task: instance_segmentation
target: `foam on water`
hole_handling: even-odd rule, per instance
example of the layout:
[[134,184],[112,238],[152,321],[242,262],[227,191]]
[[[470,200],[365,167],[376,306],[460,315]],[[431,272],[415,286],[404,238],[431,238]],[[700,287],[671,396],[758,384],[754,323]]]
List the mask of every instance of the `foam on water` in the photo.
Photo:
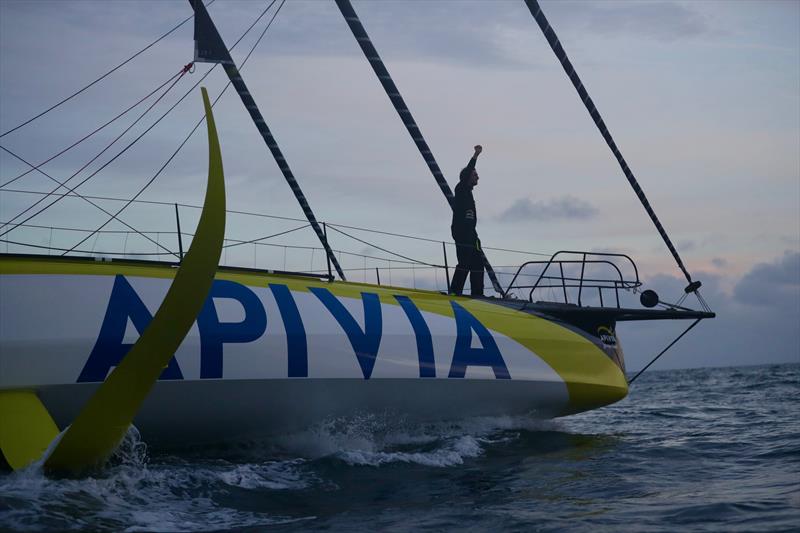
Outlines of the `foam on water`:
[[[325,484],[309,467],[309,461],[326,458],[352,466],[378,466],[396,463],[440,468],[461,465],[468,459],[479,457],[487,446],[513,437],[490,437],[501,430],[524,429],[536,431],[557,428],[558,423],[518,417],[479,417],[444,423],[418,424],[389,413],[374,414],[365,412],[348,417],[331,418],[304,431],[271,442],[231,449],[227,459],[225,450],[214,450],[212,457],[159,456],[155,462],[151,461],[146,444],[135,427],[131,428],[107,467],[91,476],[79,479],[53,479],[43,475],[41,463],[0,478],[2,498],[2,525],[20,530],[47,528],[68,529],[108,529],[177,531],[212,530],[280,524],[314,517],[290,517],[225,508],[217,502],[232,490],[300,491]],[[271,454],[291,458],[263,460]],[[196,467],[191,461],[202,460],[202,466]]]
[[275,462],[259,465],[233,465],[224,463],[195,469],[176,460],[170,464],[149,464],[147,447],[136,429],[132,427],[107,466],[100,472],[78,479],[45,477],[41,462],[0,478],[0,492],[3,504],[0,525],[18,530],[63,529],[106,529],[177,531],[213,530],[291,522],[297,519],[236,510],[218,505],[212,496],[219,482],[246,488],[269,488],[273,489],[300,488],[306,485],[293,470],[297,461]]
[[526,417],[484,417],[437,423],[423,423],[390,413],[360,413],[328,420],[304,431],[270,441],[169,452],[150,450],[133,428],[107,467],[82,479],[44,477],[40,463],[16,473],[0,473],[0,530],[187,531],[243,529],[256,530],[277,526],[297,530],[419,529],[598,530],[671,531],[674,526],[702,531],[742,531],[790,529],[800,521],[800,364],[748,369],[710,369],[647,373],[638,381],[629,398],[610,407],[556,421],[542,421]]
[[466,458],[479,456],[483,451],[477,439],[468,436],[457,439],[446,446],[429,452],[384,452],[380,451],[372,452],[360,450],[341,451],[338,456],[347,463],[351,465],[361,465],[378,466],[383,464],[396,462],[407,463],[415,463],[426,466],[437,467],[444,467],[463,464]]
[[[393,462],[412,463],[434,467],[444,467],[463,464],[465,459],[477,457],[483,452],[483,446],[496,443],[488,436],[502,430],[524,429],[531,431],[552,430],[559,427],[557,422],[539,420],[527,417],[475,417],[447,422],[420,424],[392,413],[360,413],[352,416],[332,418],[318,424],[307,430],[280,438],[278,442],[287,453],[298,454],[311,459],[326,457],[336,457],[351,465],[367,465],[376,466]],[[427,448],[423,451],[403,451],[406,447]]]

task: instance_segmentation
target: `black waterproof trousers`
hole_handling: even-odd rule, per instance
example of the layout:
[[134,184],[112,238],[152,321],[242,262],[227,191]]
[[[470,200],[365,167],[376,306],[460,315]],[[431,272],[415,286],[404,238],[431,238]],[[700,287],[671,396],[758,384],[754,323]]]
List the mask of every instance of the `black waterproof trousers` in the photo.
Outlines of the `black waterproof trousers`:
[[484,266],[482,256],[479,247],[479,241],[473,240],[468,242],[456,240],[456,248],[458,263],[455,270],[449,290],[451,294],[461,295],[463,290],[468,272],[470,274],[471,296],[483,296],[484,286]]

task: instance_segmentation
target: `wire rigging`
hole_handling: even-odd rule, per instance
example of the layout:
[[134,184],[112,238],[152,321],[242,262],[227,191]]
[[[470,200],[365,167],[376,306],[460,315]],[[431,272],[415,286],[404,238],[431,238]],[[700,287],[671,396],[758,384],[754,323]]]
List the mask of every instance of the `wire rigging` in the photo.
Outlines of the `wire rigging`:
[[[195,15],[191,15],[149,44],[87,85],[31,118],[5,132],[0,135],[1,138],[23,127],[60,106],[88,89],[104,79],[137,57],[171,34],[182,26],[188,21],[193,19]],[[211,0],[207,5],[213,4],[216,0]]]
[[238,241],[233,244],[226,245],[225,248],[231,248],[247,244],[259,244],[261,241],[284,235],[291,233],[310,227],[310,224],[306,224],[287,230],[262,237],[245,241]]
[[[164,97],[183,75],[193,67],[193,63],[191,63],[183,67],[183,68],[176,76],[178,77],[168,89],[143,113],[126,129],[110,143],[98,154],[72,175],[64,183],[68,182],[98,158],[115,143],[136,124],[157,104],[160,99]],[[81,196],[75,190],[107,166],[128,149],[140,139],[168,114],[190,94],[192,90],[198,86],[210,73],[214,67],[212,67],[190,90],[152,125],[148,129],[103,166],[102,166],[75,187],[68,190],[68,193],[71,193],[77,196]],[[261,13],[242,35],[237,40],[231,48],[231,51],[242,40],[263,17],[277,0],[273,0]],[[42,198],[27,208],[9,221],[0,226],[1,229],[21,216],[28,212],[41,202],[47,199],[47,197],[56,192],[61,187],[59,186],[52,190],[43,198]],[[42,212],[48,209],[63,197],[63,195],[57,199],[35,213],[21,222],[20,224],[23,224],[27,222]],[[192,134],[202,122],[202,118],[192,131]],[[10,230],[3,232],[0,236],[3,236],[15,228],[12,227]],[[156,175],[156,178],[163,169],[163,166]],[[166,166],[172,158],[170,158],[165,165]],[[185,141],[178,150],[187,142]],[[117,217],[112,215],[112,219]],[[259,42],[263,34],[262,32]],[[175,78],[174,77],[169,79],[171,80]],[[13,227],[17,227],[19,224],[18,224]],[[172,157],[178,153],[176,152]],[[252,54],[252,48],[250,52]],[[247,57],[249,58],[249,53]]]
[[[119,222],[131,230],[135,233],[139,234],[162,249],[172,254],[175,254],[170,250],[138,230],[126,222],[120,219],[115,215],[90,199],[76,193],[75,197],[82,199]],[[0,148],[1,149],[26,164],[31,166],[31,164],[16,154],[1,145]],[[38,168],[36,170],[48,178],[61,186],[64,184],[42,170]],[[23,224],[17,224],[15,227],[25,226]],[[7,225],[9,223],[4,223],[3,226]]]
[[0,189],[4,188],[28,174],[37,170],[46,164],[62,155],[102,130],[126,114],[160,90],[180,74],[180,72],[171,76],[171,77],[138,101],[111,119],[76,141],[72,144],[49,158],[35,165],[28,164],[32,167],[15,177],[0,185]]
[[[225,72],[271,154],[317,237],[325,249],[328,259],[342,280],[346,280],[338,260],[328,244],[324,230],[320,226],[298,181],[259,109],[236,65],[229,53],[211,18],[199,0],[189,0],[196,13],[196,32],[195,36],[197,49],[203,52],[197,54],[198,60],[222,64]],[[283,2],[278,11],[284,6]]]
[[[136,200],[160,175],[178,154],[205,119],[204,115],[195,125],[189,133],[175,150],[158,170],[133,197],[126,202],[113,216],[116,217]],[[286,0],[282,0],[280,5],[246,56],[241,65],[243,67],[255,49],[261,41],[272,24],[281,8],[284,4]],[[180,103],[216,68],[216,63],[205,73],[203,77],[194,84],[159,120],[165,116]],[[231,51],[269,10],[274,5],[277,0],[273,0],[262,12],[254,22],[234,44],[231,48]],[[110,218],[103,223],[95,230],[62,254],[65,255],[79,246],[97,232],[102,229],[114,219]],[[211,105],[213,108],[225,92],[230,85],[230,81],[215,99]]]
[[341,230],[331,226],[331,229],[339,233],[357,241],[389,254],[398,257],[402,258],[416,264],[426,265],[431,267],[444,268],[443,265],[438,265],[429,263],[406,256],[386,249],[379,246],[356,237],[349,234]]
[[[113,140],[98,154],[94,157],[71,176],[63,183],[65,184],[86,168],[103,154],[140,121],[162,100],[185,74],[189,70],[186,65],[181,74],[134,122]],[[75,186],[67,189],[70,193],[75,192],[75,190],[108,166],[130,148],[159,123],[177,104],[176,103],[141,134],[109,160],[81,181]],[[48,209],[64,197],[58,197],[49,204],[23,220],[22,223],[25,223],[44,211]],[[40,203],[48,198],[52,194],[49,194],[14,217],[13,221],[28,212]],[[16,228],[20,224],[16,224],[11,228],[4,231],[0,236],[3,236]],[[56,192],[60,188],[67,185],[60,185],[54,189],[50,193]]]
[[[354,230],[377,234],[409,239],[438,244],[443,241],[414,235],[404,234],[341,224],[326,222],[327,226]],[[304,222],[307,220],[294,217],[289,217],[246,211],[228,209],[226,213],[264,218],[297,222]],[[550,258],[552,254],[532,251],[493,247],[481,246],[485,249],[527,255],[535,255]],[[135,199],[133,203],[174,207],[174,202]],[[130,199],[115,197],[86,195],[81,196],[88,199],[122,202],[126,202]],[[0,192],[43,195],[48,193],[21,189],[6,189]],[[179,207],[191,209],[203,209],[198,205],[178,203]],[[52,227],[56,229],[61,229],[85,232],[90,230],[81,229]],[[54,193],[54,195],[79,197],[80,196],[67,193]],[[49,228],[53,226],[40,226],[23,224],[22,227],[36,227]]]

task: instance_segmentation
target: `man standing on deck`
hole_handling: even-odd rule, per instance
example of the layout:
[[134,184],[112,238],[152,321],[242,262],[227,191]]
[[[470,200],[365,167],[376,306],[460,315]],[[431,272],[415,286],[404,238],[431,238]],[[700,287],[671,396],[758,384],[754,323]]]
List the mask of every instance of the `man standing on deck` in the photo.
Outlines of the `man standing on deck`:
[[470,273],[471,296],[483,296],[484,278],[484,268],[479,239],[476,230],[477,215],[472,190],[478,183],[479,177],[475,167],[476,161],[482,150],[481,146],[477,144],[474,148],[474,154],[467,165],[460,173],[460,180],[455,189],[455,196],[453,206],[453,216],[451,228],[452,235],[455,242],[458,261],[449,291],[450,294],[461,295],[468,272]]

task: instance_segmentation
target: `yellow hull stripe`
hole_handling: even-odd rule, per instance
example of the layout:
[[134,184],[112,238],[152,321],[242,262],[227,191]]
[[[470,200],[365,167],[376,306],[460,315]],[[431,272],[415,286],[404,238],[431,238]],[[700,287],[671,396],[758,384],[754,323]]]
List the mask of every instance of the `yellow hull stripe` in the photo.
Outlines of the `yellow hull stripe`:
[[19,391],[0,391],[0,448],[7,463],[14,471],[23,468],[40,459],[49,446],[57,436],[59,432],[58,428],[34,391]]

